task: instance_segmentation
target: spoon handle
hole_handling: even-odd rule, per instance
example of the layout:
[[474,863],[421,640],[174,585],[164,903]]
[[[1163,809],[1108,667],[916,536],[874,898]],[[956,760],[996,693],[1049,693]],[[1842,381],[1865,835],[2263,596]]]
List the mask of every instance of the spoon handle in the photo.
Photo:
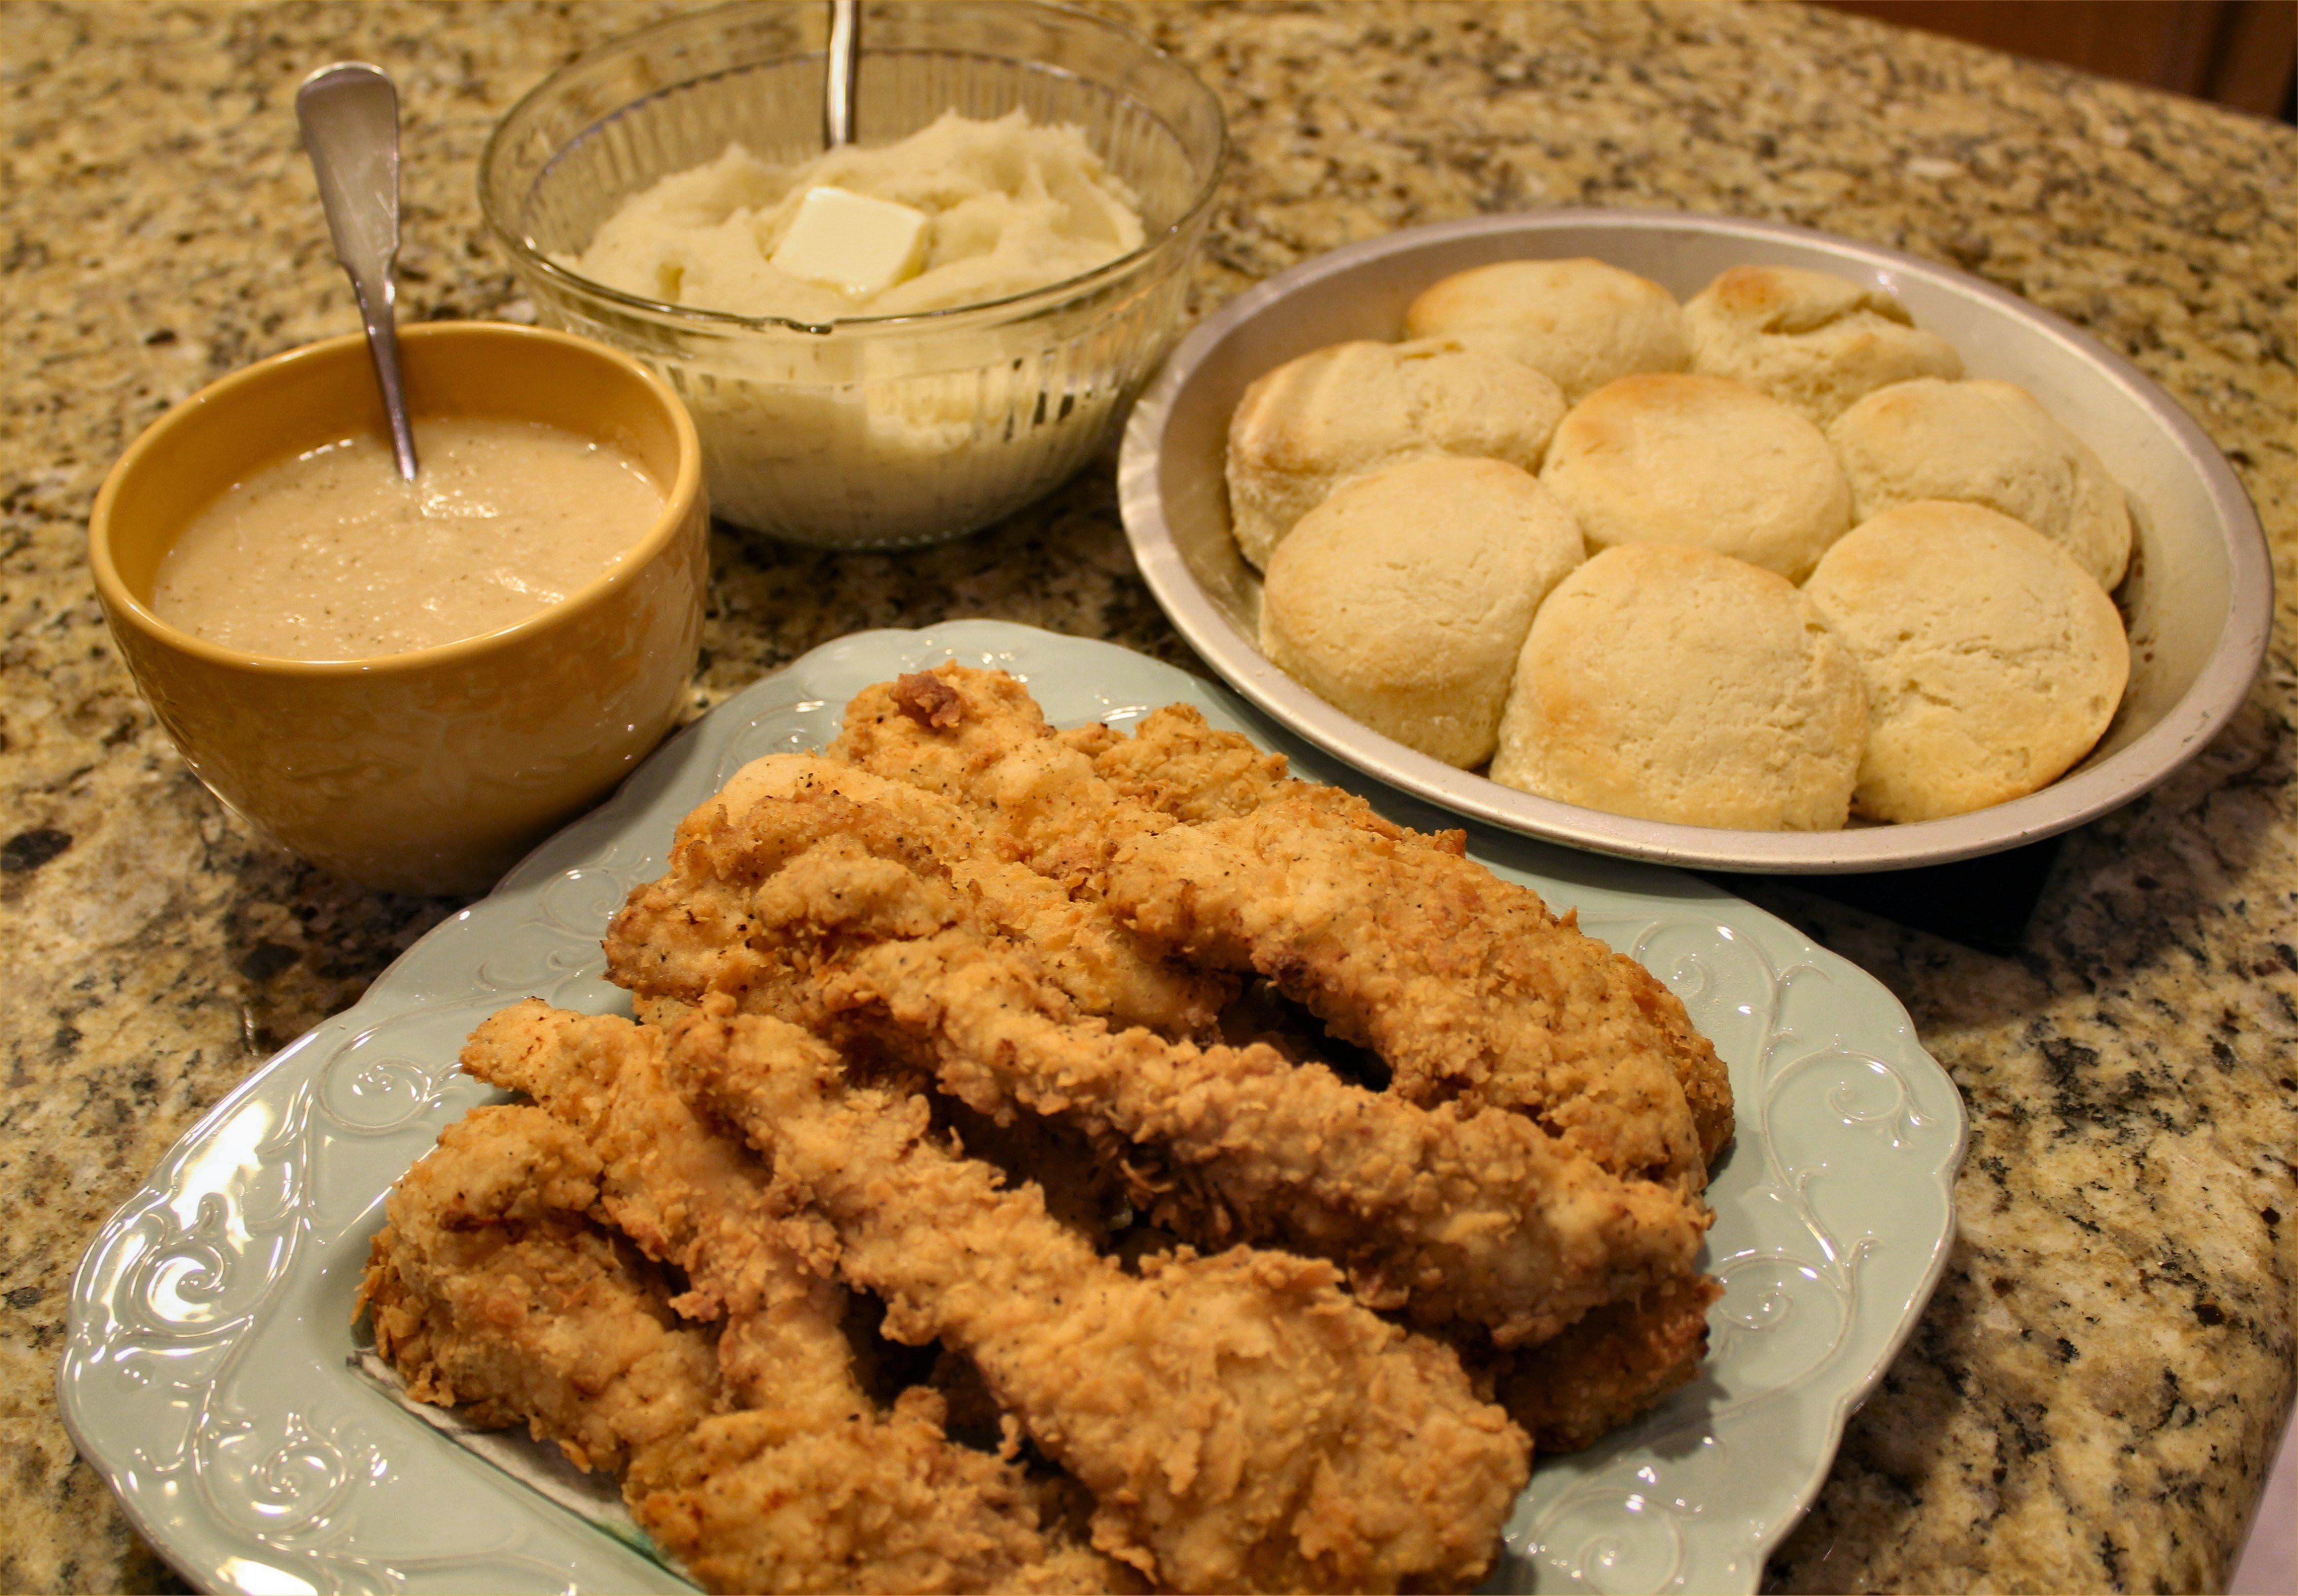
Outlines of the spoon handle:
[[854,138],[854,93],[860,51],[858,0],[831,0],[831,22],[828,47],[823,121],[825,145],[833,149],[851,144]]
[[382,69],[362,62],[343,62],[321,68],[305,79],[296,96],[297,114],[338,260],[353,285],[388,417],[399,472],[409,483],[416,479],[417,465],[403,391],[393,316],[395,292],[393,269],[399,244],[399,127],[396,89]]

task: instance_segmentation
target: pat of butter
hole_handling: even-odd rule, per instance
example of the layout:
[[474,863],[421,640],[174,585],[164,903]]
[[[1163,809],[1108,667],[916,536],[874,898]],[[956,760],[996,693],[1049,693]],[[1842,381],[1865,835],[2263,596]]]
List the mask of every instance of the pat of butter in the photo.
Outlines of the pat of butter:
[[831,186],[817,186],[808,190],[792,222],[769,260],[777,270],[860,294],[879,292],[915,275],[922,266],[930,217],[907,206]]

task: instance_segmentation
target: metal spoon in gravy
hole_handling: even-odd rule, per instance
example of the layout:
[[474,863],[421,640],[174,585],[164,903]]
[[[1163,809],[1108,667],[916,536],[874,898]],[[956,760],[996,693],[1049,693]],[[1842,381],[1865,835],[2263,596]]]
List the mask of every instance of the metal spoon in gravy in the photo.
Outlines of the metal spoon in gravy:
[[388,75],[372,64],[353,62],[333,64],[310,74],[297,92],[296,108],[306,149],[312,163],[338,260],[350,277],[357,297],[389,422],[399,474],[409,483],[417,478],[417,462],[404,397],[393,314],[395,294],[393,269],[399,244],[399,134],[397,93]]

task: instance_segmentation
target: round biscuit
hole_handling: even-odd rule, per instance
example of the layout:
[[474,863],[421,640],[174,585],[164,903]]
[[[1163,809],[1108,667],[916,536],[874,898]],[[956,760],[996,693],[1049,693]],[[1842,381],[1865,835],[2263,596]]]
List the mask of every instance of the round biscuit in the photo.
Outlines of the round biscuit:
[[1666,288],[1640,276],[1596,260],[1505,260],[1457,273],[1426,288],[1406,310],[1407,337],[1451,335],[1521,361],[1553,377],[1572,402],[1619,376],[1639,372],[1683,370],[1690,356],[1682,309]]
[[2091,749],[2112,721],[2128,681],[2129,655],[2121,620],[2107,593],[2062,550],[2031,528],[1980,505],[1923,500],[1864,521],[1830,550],[1803,591],[1861,664],[1869,705],[1868,737],[1854,804],[1857,813],[1884,821],[1915,822],[1965,813],[2021,797],[2054,781]]
[[1822,426],[1875,388],[1920,376],[1958,378],[1963,374],[1960,355],[1946,339],[1915,326],[1905,305],[1886,291],[1844,277],[1796,268],[1750,266],[1727,269],[1684,305],[1692,371],[1741,382],[1798,409]]
[[1265,570],[1271,552],[1303,516],[1348,477],[1407,458],[1432,453],[1500,459],[1536,471],[1566,404],[1549,378],[1512,360],[1443,338],[1393,344],[1359,340],[1319,349],[1267,372],[1252,384],[1231,418],[1226,466],[1233,534],[1244,558]]
[[1803,415],[1741,385],[1715,377],[1684,374],[1645,374],[1616,380],[1572,408],[1556,431],[1541,476],[1579,521],[1591,550],[1631,543],[1655,542],[1707,547],[1798,582],[1851,524],[1849,487],[1825,437]]
[[1489,757],[1519,648],[1542,597],[1585,556],[1577,526],[1533,476],[1503,460],[1434,457],[1402,462],[1348,481],[1302,521],[1271,557],[1261,607],[1261,644],[1270,660],[1332,705],[1389,737],[1453,765],[1468,768]]
[[1800,593],[1780,575],[1705,549],[1637,543],[1599,552],[1558,584],[1535,616],[1519,659],[1490,774],[1503,784],[1593,809],[1682,824],[1765,831],[1839,829],[1845,823],[1867,724],[1858,666]]
[[2123,579],[2131,542],[2131,523],[2125,495],[2093,450],[2061,424],[2025,389],[2000,380],[1918,378],[1877,389],[1841,413],[1827,430],[1852,487],[1854,521],[1863,521],[1902,505],[1931,499],[1976,502],[2021,522],[2059,545],[2109,592]]

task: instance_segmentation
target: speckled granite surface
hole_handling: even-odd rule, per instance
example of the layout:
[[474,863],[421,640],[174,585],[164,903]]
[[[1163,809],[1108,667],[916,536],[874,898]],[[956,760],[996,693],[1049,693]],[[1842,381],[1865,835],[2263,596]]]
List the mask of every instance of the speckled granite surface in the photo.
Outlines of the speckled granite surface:
[[[2298,334],[2292,318],[2298,136],[2208,108],[1790,7],[1335,4],[1114,7],[1201,68],[1230,108],[1237,154],[1197,282],[1199,308],[1313,253],[1403,224],[1562,203],[1721,211],[1814,224],[1962,265],[2075,320],[2156,376],[2228,450],[2269,526],[2282,587],[2272,658],[2246,709],[2202,759],[2153,798],[2075,836],[2062,855],[2019,958],[1989,958],[1770,882],[1748,890],[1886,980],[1969,1097],[1974,1126],[1954,1261],[1911,1344],[1854,1425],[1824,1492],[1769,1569],[1779,1589],[2206,1589],[2220,1584],[2292,1398],[2298,1288]],[[0,6],[0,308],[6,333],[0,531],[0,1590],[180,1589],[128,1530],[58,1425],[52,1386],[70,1272],[90,1234],[190,1121],[277,1046],[336,1008],[452,905],[362,894],[251,842],[181,769],[110,649],[83,563],[84,517],[111,459],[162,407],[246,360],[355,325],[294,139],[292,87],[316,63],[361,54],[397,74],[409,124],[404,298],[410,317],[518,314],[508,277],[479,234],[472,172],[492,120],[566,54],[667,9],[657,4],[39,5]],[[1133,571],[1104,468],[1004,526],[942,550],[895,557],[814,555],[723,536],[698,708],[814,645],[854,629],[984,614],[1103,638],[1189,662]]]

